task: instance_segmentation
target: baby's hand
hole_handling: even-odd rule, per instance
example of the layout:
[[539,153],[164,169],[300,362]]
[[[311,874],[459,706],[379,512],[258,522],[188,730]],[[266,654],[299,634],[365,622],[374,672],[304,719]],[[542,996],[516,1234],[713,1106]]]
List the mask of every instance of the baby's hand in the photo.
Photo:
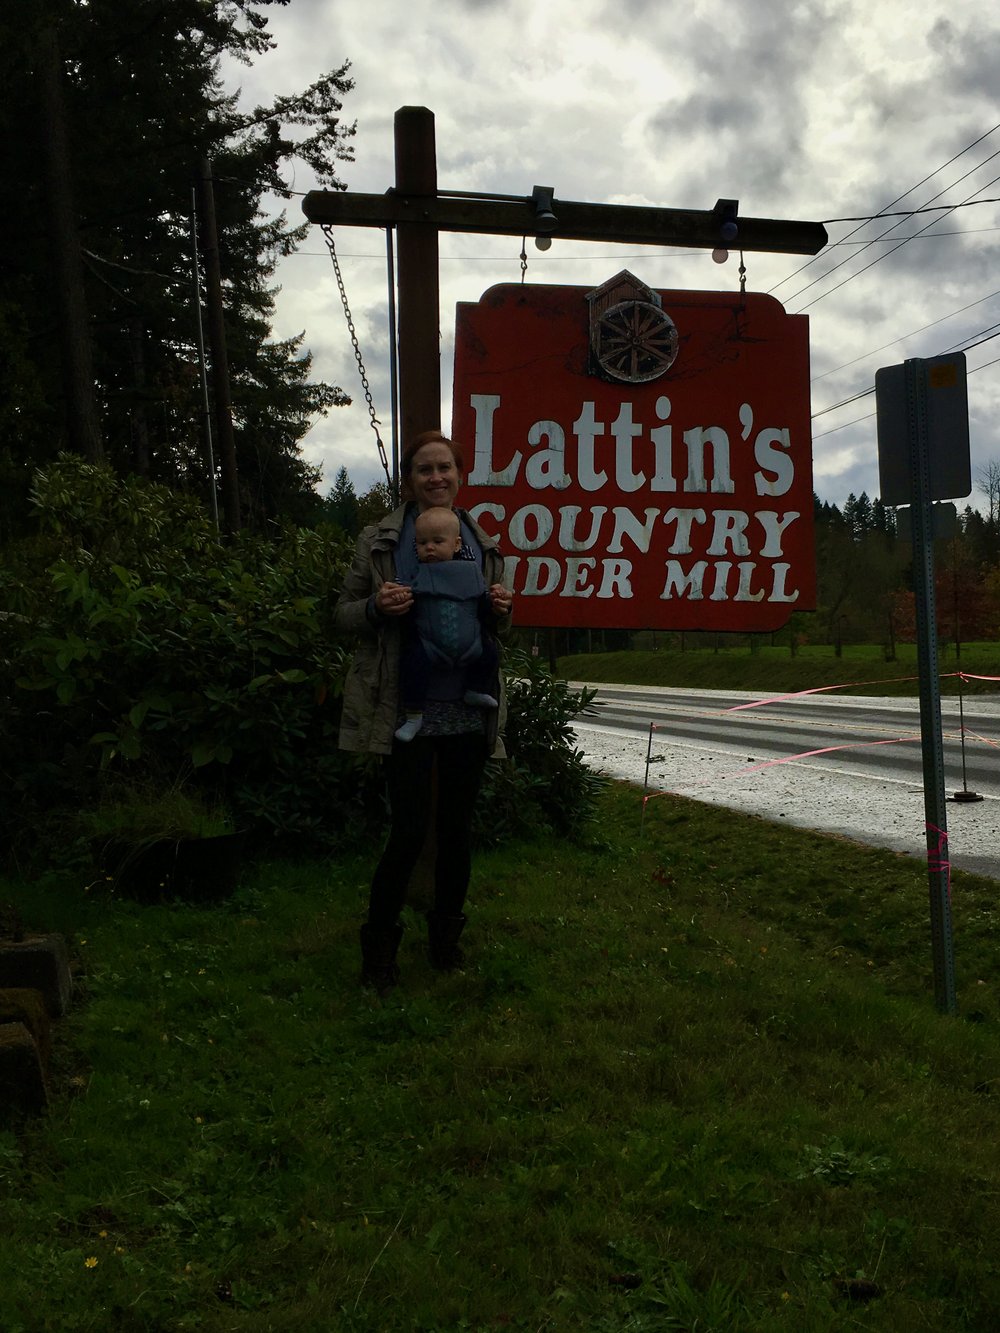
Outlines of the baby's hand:
[[495,614],[499,616],[505,616],[511,614],[513,597],[511,592],[500,583],[489,586],[489,596],[492,608]]
[[392,616],[405,614],[410,610],[413,603],[413,595],[411,590],[408,586],[394,582],[388,581],[381,585],[375,596],[375,605],[378,612],[383,615]]

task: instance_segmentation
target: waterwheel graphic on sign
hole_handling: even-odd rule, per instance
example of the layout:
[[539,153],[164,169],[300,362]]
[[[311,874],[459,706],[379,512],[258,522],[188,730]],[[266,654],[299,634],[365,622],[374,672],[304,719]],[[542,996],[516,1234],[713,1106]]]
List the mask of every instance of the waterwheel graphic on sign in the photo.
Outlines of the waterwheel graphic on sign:
[[673,321],[663,309],[659,295],[625,270],[588,295],[590,306],[590,343],[594,372],[604,378],[629,383],[645,383],[656,379],[667,371],[676,359],[679,343],[678,331]]

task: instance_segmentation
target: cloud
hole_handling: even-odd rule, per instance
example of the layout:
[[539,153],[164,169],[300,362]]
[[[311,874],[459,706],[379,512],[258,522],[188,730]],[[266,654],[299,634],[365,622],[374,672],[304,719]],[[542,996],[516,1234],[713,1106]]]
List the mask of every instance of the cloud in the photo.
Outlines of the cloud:
[[[683,6],[648,0],[412,0],[403,5],[356,0],[299,0],[268,15],[278,46],[251,70],[232,71],[250,102],[304,87],[322,72],[350,58],[356,86],[345,102],[344,118],[357,121],[356,161],[341,170],[351,190],[382,193],[394,182],[393,116],[401,105],[427,105],[435,113],[440,187],[524,194],[535,184],[553,185],[557,198],[709,209],[718,197],[738,197],[745,215],[819,220],[873,214],[904,193],[908,206],[1000,193],[1000,156],[1000,131],[962,152],[997,123],[996,72],[1000,65],[1000,13],[974,0],[881,0],[878,6],[845,0],[739,5],[729,0],[690,0]],[[953,213],[892,255],[887,240],[860,247],[891,224],[830,223],[830,249],[807,267],[803,256],[744,255],[751,289],[771,290],[792,312],[809,306],[816,407],[840,402],[873,385],[875,369],[913,355],[933,355],[1000,320],[1000,300],[982,301],[1000,282],[996,278],[999,207],[987,204]],[[339,465],[368,469],[377,456],[335,285],[318,233],[280,269],[279,331],[306,332],[319,375],[342,385],[356,401],[315,426],[305,448],[330,483]],[[529,245],[527,280],[595,286],[625,266],[657,288],[736,288],[739,257],[717,267],[706,254],[562,242],[542,256]],[[378,413],[389,423],[387,288],[384,233],[337,229],[345,280]],[[441,236],[442,397],[447,424],[454,306],[498,282],[520,281],[520,238]],[[816,420],[816,476],[822,498],[842,502],[848,491],[878,492],[874,419],[825,433],[875,409],[864,399]],[[974,468],[1000,456],[1000,367],[985,365],[1000,353],[1000,339],[969,353]],[[892,236],[913,233],[929,219],[903,221]]]
[[948,91],[968,102],[976,93],[991,106],[996,107],[997,73],[1000,68],[1000,34],[994,21],[992,28],[981,11],[963,26],[944,15],[936,19],[927,32],[927,48],[937,59],[938,82]]

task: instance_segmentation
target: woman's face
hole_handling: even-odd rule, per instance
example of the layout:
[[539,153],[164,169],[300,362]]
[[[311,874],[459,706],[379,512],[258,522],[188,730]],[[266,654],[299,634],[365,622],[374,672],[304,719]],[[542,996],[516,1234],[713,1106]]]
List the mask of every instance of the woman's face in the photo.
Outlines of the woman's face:
[[452,452],[448,445],[439,441],[432,441],[420,448],[413,456],[409,478],[409,484],[419,511],[434,507],[451,507],[458,492],[461,476]]

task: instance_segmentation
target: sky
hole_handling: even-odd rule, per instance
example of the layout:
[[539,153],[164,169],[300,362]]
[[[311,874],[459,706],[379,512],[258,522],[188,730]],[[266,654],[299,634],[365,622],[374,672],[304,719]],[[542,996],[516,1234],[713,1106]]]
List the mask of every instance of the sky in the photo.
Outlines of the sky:
[[[356,123],[352,161],[338,171],[350,191],[381,194],[394,184],[393,117],[402,106],[424,106],[434,112],[439,189],[525,195],[542,184],[566,200],[710,210],[718,198],[736,198],[743,216],[826,222],[831,244],[816,258],[745,253],[747,291],[768,292],[810,321],[814,488],[821,500],[842,505],[849,494],[879,494],[874,387],[876,369],[967,347],[973,493],[968,502],[985,507],[976,482],[1000,455],[1000,68],[1000,8],[974,0],[798,0],[686,0],[293,0],[266,13],[277,47],[249,68],[226,67],[224,81],[250,106],[300,89],[347,59],[355,86],[344,100],[343,121]],[[275,337],[305,333],[315,377],[345,388],[354,404],[317,421],[304,442],[304,457],[321,467],[324,494],[344,465],[359,494],[383,474],[331,261],[316,227],[302,247],[279,266]],[[719,266],[708,252],[556,240],[544,254],[528,240],[526,281],[595,288],[625,267],[653,289],[739,290],[738,255]],[[347,295],[386,448],[390,441],[389,318],[385,233],[378,229],[337,227],[335,235]],[[442,424],[449,427],[455,307],[500,282],[521,282],[521,238],[440,234]],[[288,182],[297,193],[285,206],[290,220],[301,221],[301,194],[315,186],[301,166]]]

